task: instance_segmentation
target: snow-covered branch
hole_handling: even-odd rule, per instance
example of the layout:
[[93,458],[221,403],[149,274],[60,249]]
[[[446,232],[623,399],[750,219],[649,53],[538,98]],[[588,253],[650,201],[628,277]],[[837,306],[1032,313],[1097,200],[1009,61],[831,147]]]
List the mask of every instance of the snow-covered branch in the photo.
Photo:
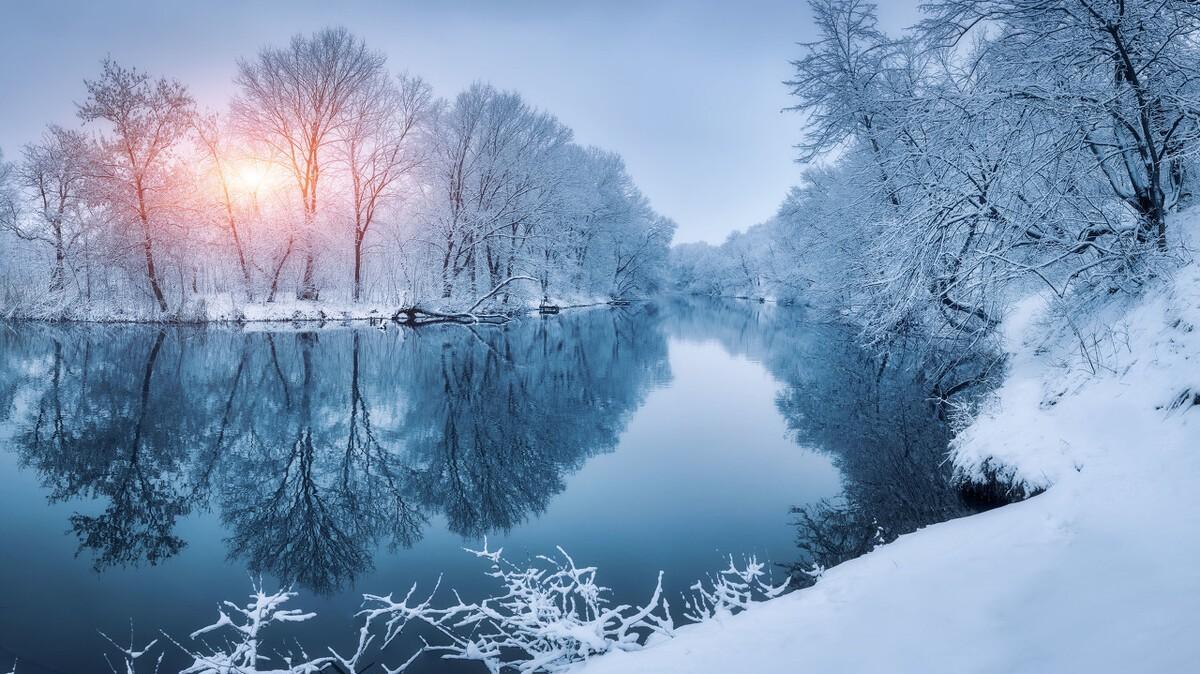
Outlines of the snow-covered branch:
[[[675,635],[677,626],[663,588],[661,571],[644,605],[616,604],[610,599],[611,589],[597,582],[598,568],[580,565],[561,547],[554,556],[536,556],[529,565],[518,565],[505,558],[502,549],[489,549],[485,540],[482,549],[466,551],[489,564],[486,573],[497,585],[497,591],[478,601],[467,601],[456,591],[449,591],[450,602],[439,602],[441,579],[425,594],[414,584],[403,596],[366,594],[357,617],[361,622],[351,653],[327,649],[328,654],[313,656],[297,643],[290,651],[269,650],[267,643],[284,643],[276,628],[314,618],[315,613],[284,607],[298,596],[288,588],[270,594],[256,581],[247,603],[222,602],[215,621],[183,638],[163,636],[191,661],[177,674],[316,674],[333,668],[356,673],[377,663],[388,674],[400,674],[424,656],[480,662],[489,672],[564,672],[581,662],[609,652],[637,650]],[[747,610],[755,603],[781,595],[788,585],[771,585],[764,565],[752,557],[739,566],[730,556],[728,568],[695,585],[684,599],[684,618],[696,623]],[[159,639],[137,648],[131,633],[128,647],[104,637],[119,656],[120,674],[159,671],[165,654]],[[422,645],[413,651],[395,656],[394,647],[410,627],[416,629]]]

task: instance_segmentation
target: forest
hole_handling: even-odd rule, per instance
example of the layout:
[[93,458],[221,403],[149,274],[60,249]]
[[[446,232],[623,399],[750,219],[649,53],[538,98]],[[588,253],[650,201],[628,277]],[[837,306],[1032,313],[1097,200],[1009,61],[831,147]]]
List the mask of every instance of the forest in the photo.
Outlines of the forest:
[[687,244],[672,249],[673,287],[686,292],[809,303],[847,315],[862,328],[864,341],[881,349],[914,336],[935,348],[990,347],[1001,321],[1016,300],[1040,290],[1058,298],[1063,325],[1110,296],[1132,297],[1180,261],[1184,236],[1171,228],[1169,215],[1193,203],[1200,143],[1200,64],[1195,37],[1200,26],[1200,7],[1191,2],[1044,2],[1029,0],[941,0],[922,5],[922,21],[899,36],[880,31],[875,6],[860,0],[815,0],[810,2],[819,38],[802,46],[787,83],[804,133],[797,154],[809,167],[770,220],[732,235],[721,245]]
[[[675,224],[652,209],[615,153],[576,144],[568,126],[511,92],[478,82],[450,99],[439,98],[419,76],[393,72],[383,55],[343,28],[328,28],[238,61],[235,95],[223,110],[204,110],[184,83],[106,59],[80,93],[76,125],[52,125],[0,165],[0,244],[8,253],[0,264],[0,314],[49,319],[201,320],[243,318],[245,308],[300,300],[354,315],[416,307],[472,311],[486,306],[504,314],[534,304],[608,301],[646,295],[659,289]],[[290,316],[282,309],[258,315]]]

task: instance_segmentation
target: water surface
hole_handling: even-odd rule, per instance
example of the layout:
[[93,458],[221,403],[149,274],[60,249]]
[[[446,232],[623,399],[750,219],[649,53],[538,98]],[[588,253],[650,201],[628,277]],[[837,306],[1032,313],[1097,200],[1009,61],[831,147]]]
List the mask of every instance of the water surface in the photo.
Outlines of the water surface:
[[[244,597],[252,573],[271,587],[292,582],[302,594],[299,606],[320,613],[288,634],[310,644],[348,646],[361,593],[404,592],[414,581],[430,586],[439,575],[470,598],[493,588],[481,561],[461,552],[485,537],[516,560],[564,547],[580,562],[596,566],[618,602],[648,597],[660,568],[672,598],[734,554],[786,563],[822,555],[797,550],[790,509],[840,497],[854,502],[857,521],[837,533],[850,538],[877,524],[891,535],[962,511],[938,466],[946,437],[909,373],[881,375],[877,359],[857,348],[848,329],[808,319],[799,309],[759,304],[675,301],[572,312],[495,327],[428,326],[415,330],[361,326],[273,329],[16,325],[0,327],[0,666],[17,655],[22,673],[107,671],[99,631],[150,636],[159,630],[180,637],[213,620],[217,601]],[[415,671],[446,671],[432,661]]]

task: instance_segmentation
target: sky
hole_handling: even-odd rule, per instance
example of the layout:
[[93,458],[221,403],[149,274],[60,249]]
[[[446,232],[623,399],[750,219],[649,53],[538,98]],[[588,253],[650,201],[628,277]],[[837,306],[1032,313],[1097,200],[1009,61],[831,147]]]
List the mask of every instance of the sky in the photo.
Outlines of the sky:
[[[342,25],[387,55],[390,68],[424,77],[440,96],[450,97],[477,79],[520,92],[530,103],[553,114],[575,131],[576,141],[621,153],[633,178],[658,211],[679,223],[675,242],[706,241],[719,244],[729,233],[768,219],[801,174],[793,146],[800,138],[802,116],[782,110],[792,104],[783,82],[790,76],[789,61],[802,53],[797,44],[815,36],[807,4],[798,0],[725,1],[695,0],[576,2],[534,0],[438,2],[193,1],[132,2],[127,0],[38,2],[3,0],[4,24],[0,31],[0,148],[9,160],[49,122],[78,126],[73,104],[84,97],[83,78],[95,76],[106,53],[126,65],[184,81],[204,108],[223,109],[232,93],[237,58],[252,58],[262,46],[284,44],[292,35]],[[916,0],[880,3],[881,28],[894,31],[914,22]]]

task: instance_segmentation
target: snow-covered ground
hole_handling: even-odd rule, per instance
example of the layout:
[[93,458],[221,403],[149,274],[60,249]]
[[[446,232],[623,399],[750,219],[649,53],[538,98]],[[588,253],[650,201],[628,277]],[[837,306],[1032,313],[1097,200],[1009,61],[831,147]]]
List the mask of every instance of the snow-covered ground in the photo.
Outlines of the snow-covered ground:
[[1200,671],[1200,435],[1200,265],[1192,263],[1133,306],[1112,310],[1079,335],[1102,335],[1100,340],[1050,332],[1039,318],[1051,309],[1037,298],[1020,304],[1006,320],[1005,339],[1013,358],[1007,380],[957,440],[954,459],[965,472],[979,470],[985,461],[1000,462],[1016,479],[1047,490],[1031,499],[982,514],[931,526],[826,572],[814,586],[765,603],[739,615],[679,629],[678,636],[641,651],[606,655],[579,667],[584,674],[872,673],[1143,672]]
[[[8,317],[37,320],[112,323],[272,323],[362,321],[392,318],[404,305],[378,302],[353,302],[349,300],[330,300],[308,301],[285,297],[269,303],[264,301],[248,302],[224,294],[191,298],[181,306],[164,313],[156,311],[152,305],[142,302],[122,302],[101,300],[87,301],[78,300],[65,304],[50,297],[28,306],[0,308],[0,318]],[[553,297],[550,302],[561,309],[607,305],[611,298],[573,295],[565,298]],[[445,306],[434,302],[417,304],[432,311],[451,313],[463,311],[470,302]],[[507,309],[531,313],[538,311],[540,302],[534,299],[526,299],[517,304],[508,305]],[[481,308],[482,313],[496,310]]]

